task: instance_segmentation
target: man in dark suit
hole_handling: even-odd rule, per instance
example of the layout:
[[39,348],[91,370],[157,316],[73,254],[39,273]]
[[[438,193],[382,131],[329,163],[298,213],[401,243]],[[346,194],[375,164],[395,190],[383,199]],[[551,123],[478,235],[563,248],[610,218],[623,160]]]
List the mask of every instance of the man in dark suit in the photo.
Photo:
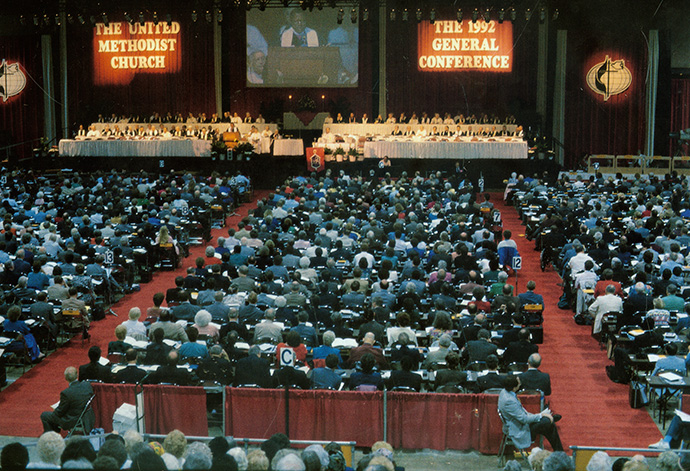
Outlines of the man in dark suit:
[[477,377],[477,383],[478,389],[482,392],[494,388],[503,388],[503,377],[500,376],[498,369],[499,360],[497,356],[492,354],[488,356],[486,360],[488,371],[485,375]]
[[164,329],[158,328],[153,331],[153,342],[147,346],[144,363],[148,365],[155,365],[153,364],[161,365],[165,362],[168,354],[173,348],[163,342],[164,336]]
[[209,350],[209,357],[202,361],[197,370],[197,374],[201,380],[208,381],[215,381],[223,385],[228,385],[232,383],[233,376],[232,373],[232,364],[227,357],[223,349],[220,345],[214,345]]
[[477,335],[477,340],[472,340],[468,341],[462,352],[463,358],[466,359],[466,363],[479,362],[485,362],[488,356],[492,354],[497,354],[497,346],[490,342],[490,334],[488,330],[484,329],[480,329]]
[[238,361],[235,370],[234,386],[238,386],[246,384],[256,384],[263,388],[267,388],[272,386],[272,381],[269,362],[261,357],[261,350],[256,344],[249,349],[247,357]]
[[411,372],[414,362],[414,360],[409,356],[403,356],[400,362],[401,366],[401,370],[393,370],[390,377],[387,381],[387,387],[391,389],[395,387],[408,387],[413,389],[418,392],[420,391],[421,387],[422,378],[419,374]]
[[101,357],[101,349],[97,346],[91,346],[88,352],[89,362],[86,364],[79,367],[79,381],[85,381],[94,380],[104,382],[104,383],[111,382],[111,373],[109,368],[100,364],[99,361]]
[[184,277],[179,276],[175,278],[175,282],[176,286],[167,290],[165,299],[169,307],[171,303],[177,303],[181,301],[178,298],[178,294],[185,289],[183,288],[184,282]]
[[334,371],[337,367],[339,362],[338,357],[334,354],[329,354],[325,360],[325,367],[319,368],[315,368],[312,373],[311,380],[311,385],[313,389],[329,389],[338,390],[342,382],[342,379],[339,374]]
[[178,298],[180,301],[180,305],[173,307],[171,311],[174,321],[180,320],[184,320],[193,322],[196,314],[201,308],[198,306],[192,305],[189,301],[189,293],[186,291],[182,291],[178,293]]
[[[75,367],[69,366],[65,371],[64,376],[69,385],[66,389],[61,392],[59,406],[52,412],[43,412],[41,415],[41,420],[43,424],[44,432],[54,431],[59,433],[61,429],[70,429],[76,425],[76,423],[89,400],[94,393],[91,385],[87,382],[78,381],[78,372]],[[86,430],[91,430],[95,422],[95,416],[92,409],[89,409],[84,418]]]
[[136,366],[137,352],[133,348],[129,348],[125,354],[125,359],[128,364],[118,371],[113,376],[113,383],[120,383],[137,384],[141,382],[147,374],[146,371]]
[[185,368],[178,368],[179,354],[175,351],[168,352],[166,364],[158,368],[154,373],[150,375],[147,383],[152,384],[168,383],[183,386],[193,385],[196,381],[190,372]]
[[528,370],[520,375],[521,383],[523,389],[538,389],[542,391],[545,396],[549,396],[551,392],[550,374],[542,372],[538,369],[541,363],[541,357],[537,352],[529,356],[528,363],[529,367]]
[[518,334],[518,341],[509,343],[505,351],[503,356],[505,364],[508,365],[512,363],[526,363],[530,355],[538,352],[538,346],[531,343],[530,340],[530,331],[526,328],[521,328]]
[[371,332],[374,334],[376,341],[382,344],[386,341],[386,335],[384,326],[376,321],[374,318],[374,314],[372,310],[366,309],[362,316],[364,323],[360,325],[359,330],[359,336],[358,340],[361,341],[361,340],[367,332]]
[[646,286],[642,281],[635,284],[633,289],[623,305],[623,311],[626,318],[631,318],[637,312],[641,312],[645,313],[649,310],[653,308],[653,297],[646,294]]

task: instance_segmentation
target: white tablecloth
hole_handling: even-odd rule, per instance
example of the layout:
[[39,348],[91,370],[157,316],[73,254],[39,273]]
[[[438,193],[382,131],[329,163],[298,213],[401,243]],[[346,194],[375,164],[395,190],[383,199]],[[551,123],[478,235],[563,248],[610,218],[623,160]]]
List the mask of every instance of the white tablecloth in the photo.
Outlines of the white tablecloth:
[[185,140],[88,140],[84,141],[64,140],[59,141],[59,156],[99,157],[209,157],[211,153],[211,141],[205,140]]
[[[208,123],[199,124],[175,123],[163,123],[162,126],[168,129],[173,129],[184,125],[188,128],[199,128],[203,127],[207,129],[209,125],[217,132],[221,133],[227,131],[230,125],[229,123],[210,124]],[[259,131],[264,131],[267,125],[272,133],[278,129],[278,125],[274,123],[266,123],[262,124],[254,123],[242,123],[237,125],[238,128],[241,134],[244,135],[250,132],[252,126],[256,126]],[[128,126],[137,128],[142,126],[146,129],[150,125],[147,123],[137,123],[120,122],[116,123],[91,123],[100,131],[106,127],[106,125],[112,130],[117,125],[122,132]],[[154,123],[154,127],[158,130],[161,125],[160,123]]]
[[273,145],[273,155],[286,156],[300,156],[304,155],[304,147],[302,139],[275,139]]
[[527,143],[523,141],[499,142],[443,142],[425,141],[421,142],[411,141],[373,141],[364,143],[364,157],[369,158],[381,158],[387,155],[390,158],[430,158],[467,159],[526,159],[528,150]]
[[[356,135],[361,136],[372,135],[389,136],[395,128],[396,124],[359,124],[355,123],[351,124],[347,123],[334,124],[324,124],[323,129],[330,128],[331,134],[342,135]],[[428,133],[432,131],[435,126],[439,132],[443,131],[446,125],[433,125],[429,124],[425,125],[410,125],[404,123],[398,125],[400,131],[405,132],[408,126],[410,126],[411,130],[416,132],[421,128],[426,129]],[[481,127],[485,130],[490,130],[495,126],[498,131],[502,130],[503,124],[494,125],[492,124],[477,124],[473,125],[459,125],[463,131],[471,130],[478,131]],[[517,126],[515,125],[507,125],[506,127],[509,132],[514,132]],[[457,125],[447,125],[452,132],[455,132]]]

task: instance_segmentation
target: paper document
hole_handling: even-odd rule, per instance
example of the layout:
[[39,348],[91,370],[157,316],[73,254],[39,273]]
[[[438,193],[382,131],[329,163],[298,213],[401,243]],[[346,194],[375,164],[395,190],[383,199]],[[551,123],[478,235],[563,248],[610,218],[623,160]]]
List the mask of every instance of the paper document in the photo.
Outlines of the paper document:
[[675,414],[680,418],[682,422],[690,422],[690,414],[689,414],[677,409],[676,411],[675,409]]
[[101,356],[98,362],[99,362],[99,364],[103,366],[107,366],[110,363],[108,359],[104,357]]
[[683,381],[683,377],[679,375],[672,372],[665,372],[658,375],[658,376],[670,382],[681,382]]

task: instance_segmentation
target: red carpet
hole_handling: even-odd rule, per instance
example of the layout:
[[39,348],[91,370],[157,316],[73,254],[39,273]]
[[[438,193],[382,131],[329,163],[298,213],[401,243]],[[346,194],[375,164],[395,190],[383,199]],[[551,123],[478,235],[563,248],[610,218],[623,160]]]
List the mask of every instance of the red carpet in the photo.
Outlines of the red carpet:
[[519,292],[525,291],[526,282],[533,279],[537,285],[536,292],[543,295],[545,301],[544,342],[539,348],[543,361],[541,369],[551,375],[552,382],[551,409],[563,416],[559,428],[564,446],[600,446],[645,448],[660,438],[661,434],[645,409],[631,409],[628,404],[628,386],[614,383],[607,378],[604,367],[611,363],[591,335],[591,327],[576,325],[572,318],[573,312],[558,309],[557,303],[563,289],[557,285],[561,280],[557,273],[550,269],[542,273],[540,267],[539,253],[534,250],[534,242],[524,239],[524,229],[515,209],[502,205],[502,194],[494,194],[492,199],[502,214],[504,228],[512,231],[522,258],[522,269],[519,274]]
[[[38,437],[42,432],[40,412],[50,410],[50,406],[58,401],[60,393],[67,385],[62,374],[67,366],[78,366],[88,362],[87,351],[92,344],[100,346],[105,356],[108,342],[115,339],[114,332],[115,327],[126,320],[129,310],[133,307],[138,307],[144,312],[153,305],[152,299],[155,292],[164,292],[168,288],[174,286],[174,277],[184,274],[188,266],[193,266],[195,258],[204,255],[205,245],[190,248],[190,256],[183,261],[183,267],[175,271],[158,272],[154,274],[152,281],[141,285],[141,291],[126,296],[112,307],[119,317],[108,315],[104,320],[92,323],[91,332],[91,341],[82,344],[80,335],[50,355],[42,362],[28,371],[12,384],[0,393],[0,435]],[[237,211],[239,215],[228,218],[226,228],[212,230],[212,245],[218,236],[226,236],[228,227],[235,226],[255,204],[243,204]],[[259,199],[265,196],[266,192],[256,192],[254,196]]]

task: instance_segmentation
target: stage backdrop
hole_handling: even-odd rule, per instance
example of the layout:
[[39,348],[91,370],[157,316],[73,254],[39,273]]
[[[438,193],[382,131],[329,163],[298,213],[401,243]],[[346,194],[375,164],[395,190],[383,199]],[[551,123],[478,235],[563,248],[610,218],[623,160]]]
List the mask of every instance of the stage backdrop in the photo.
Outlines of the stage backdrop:
[[[43,76],[41,62],[41,54],[40,37],[37,35],[25,36],[0,37],[0,150],[0,160],[4,160],[8,156],[21,158],[30,157],[33,147],[37,144],[33,140],[43,136],[44,116],[43,95]],[[26,143],[5,151],[4,147],[19,143]]]
[[[402,22],[399,13],[396,21],[388,21],[387,50],[387,95],[388,111],[396,115],[426,112],[433,116],[434,112],[470,115],[495,114],[501,118],[514,114],[520,122],[535,122],[537,59],[536,55],[538,25],[534,18],[526,29],[521,18],[516,24],[479,21],[473,25],[466,15],[459,32],[455,32],[456,16],[454,9],[438,10],[435,26],[424,20],[418,25],[411,12],[410,21]],[[439,67],[438,55],[454,57]],[[453,27],[453,32],[443,33],[446,22]],[[437,26],[441,31],[435,34]]]
[[577,164],[586,154],[635,154],[644,149],[645,135],[645,78],[647,66],[647,49],[644,35],[639,31],[630,30],[627,35],[602,31],[599,36],[580,34],[576,31],[568,31],[565,114],[566,120],[565,142],[566,168]]
[[215,110],[215,93],[213,67],[212,27],[204,21],[193,22],[189,13],[180,12],[170,26],[163,20],[157,24],[147,21],[143,27],[136,23],[133,27],[121,18],[112,18],[108,29],[102,23],[93,28],[70,24],[68,32],[69,90],[71,106],[70,117],[73,125],[89,123],[97,118],[98,114],[132,114],[149,117],[154,111],[164,116],[167,112],[198,113],[204,112],[209,117]]

